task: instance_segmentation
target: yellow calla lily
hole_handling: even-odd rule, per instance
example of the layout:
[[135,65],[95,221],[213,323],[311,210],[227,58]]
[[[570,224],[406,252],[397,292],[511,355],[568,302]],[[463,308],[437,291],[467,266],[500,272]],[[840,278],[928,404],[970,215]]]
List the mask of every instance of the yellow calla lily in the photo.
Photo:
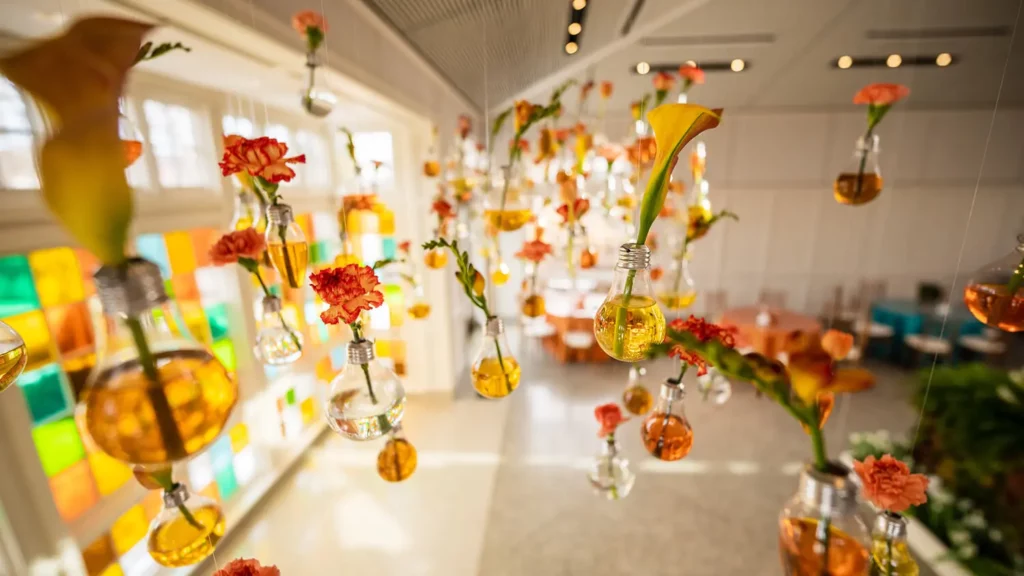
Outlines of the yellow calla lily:
[[718,108],[714,110],[692,104],[666,104],[651,110],[646,116],[654,132],[657,150],[651,175],[643,199],[638,230],[637,243],[643,243],[647,236],[664,203],[670,173],[681,150],[688,142],[704,131],[715,128],[719,124],[723,110]]
[[118,136],[118,103],[127,71],[131,68],[144,36],[151,28],[149,24],[112,18],[87,18],[75,22],[63,35],[44,41],[0,61],[0,71],[13,82],[33,95],[59,132],[45,143],[40,154],[40,174],[44,198],[51,210],[78,242],[105,264],[120,264],[125,258],[125,245],[132,212],[132,196],[124,175],[124,148]]

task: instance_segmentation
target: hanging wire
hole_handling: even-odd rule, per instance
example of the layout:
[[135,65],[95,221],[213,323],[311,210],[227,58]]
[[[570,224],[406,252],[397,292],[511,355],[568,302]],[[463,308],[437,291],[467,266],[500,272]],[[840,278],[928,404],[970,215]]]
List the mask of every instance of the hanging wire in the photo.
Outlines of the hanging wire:
[[[1019,1],[1013,29],[1007,51],[1007,55],[995,100],[981,160],[961,244],[958,254],[957,263],[949,293],[955,291],[967,242],[968,234],[976,203],[994,127],[1000,99],[1002,94],[1010,60],[1012,56],[1012,50],[1019,22],[1024,1]],[[920,409],[911,446],[910,453],[912,454],[916,445],[922,423],[939,354],[936,352],[933,358]],[[947,307],[940,329],[939,338],[944,335],[950,311]]]

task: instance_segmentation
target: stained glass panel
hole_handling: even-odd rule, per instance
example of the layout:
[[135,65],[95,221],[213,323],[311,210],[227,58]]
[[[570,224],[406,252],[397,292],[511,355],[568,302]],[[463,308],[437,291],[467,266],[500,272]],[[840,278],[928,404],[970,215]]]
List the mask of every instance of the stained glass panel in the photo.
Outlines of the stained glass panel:
[[65,521],[72,521],[76,519],[93,506],[100,500],[88,461],[82,461],[53,476],[49,479],[50,487],[56,508]]
[[52,477],[85,458],[85,451],[74,419],[69,417],[37,426],[32,431],[33,438],[42,467],[47,476]]
[[35,280],[37,293],[42,306],[53,306],[81,301],[84,297],[84,292],[81,272],[78,267],[78,261],[74,252],[69,248],[55,248],[31,252],[28,257]]

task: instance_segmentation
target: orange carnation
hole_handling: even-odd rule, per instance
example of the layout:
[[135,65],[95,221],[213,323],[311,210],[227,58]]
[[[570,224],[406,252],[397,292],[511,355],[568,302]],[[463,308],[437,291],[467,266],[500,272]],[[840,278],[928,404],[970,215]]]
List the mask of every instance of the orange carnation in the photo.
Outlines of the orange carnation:
[[275,566],[261,566],[259,562],[253,559],[234,559],[222,568],[214,573],[213,576],[280,576],[280,570]]
[[224,154],[219,165],[224,176],[245,172],[252,176],[258,176],[272,183],[286,182],[295,177],[295,172],[286,164],[293,163],[306,163],[305,154],[287,158],[288,146],[272,138],[264,137],[249,139],[236,135],[229,135],[224,138]]
[[265,237],[251,227],[225,234],[209,249],[209,257],[214,265],[219,266],[236,263],[242,258],[259,260],[266,249]]
[[652,281],[657,281],[661,279],[664,275],[664,269],[659,266],[652,268],[650,274]]
[[873,456],[869,456],[862,462],[854,461],[854,468],[862,482],[864,496],[879,508],[893,512],[903,512],[912,506],[922,504],[927,501],[926,491],[929,481],[923,474],[911,474],[908,466],[887,453],[877,460]]
[[846,358],[853,346],[854,340],[852,335],[838,330],[830,329],[821,337],[821,346],[828,354],[832,359],[837,361]]
[[580,86],[580,100],[585,101],[594,87],[595,83],[592,81],[587,81]]
[[641,137],[626,149],[628,161],[635,166],[639,166],[646,167],[653,163],[657,153],[657,145],[654,137]]
[[596,151],[597,155],[610,164],[623,155],[624,149],[621,145],[615,144],[602,144]]
[[306,35],[309,28],[319,29],[322,33],[327,31],[327,24],[322,14],[312,10],[303,10],[292,16],[292,25],[295,30],[301,34]]
[[577,198],[573,203],[573,211],[570,216],[568,203],[561,205],[557,210],[557,214],[562,217],[563,223],[568,223],[570,220],[577,221],[589,210],[590,202],[587,198]]
[[606,99],[612,96],[613,90],[613,83],[609,81],[602,81],[600,85],[600,94],[603,99]]
[[671,90],[675,83],[675,78],[671,75],[663,71],[658,71],[653,78],[653,85],[656,91],[663,92]]
[[457,132],[461,139],[465,140],[469,135],[472,129],[472,125],[470,117],[464,114],[458,117]]
[[518,258],[528,260],[535,263],[540,263],[547,256],[553,253],[553,249],[551,245],[539,239],[529,241],[525,241],[520,251],[514,255]]
[[398,249],[402,252],[408,254],[410,250],[411,245],[411,241],[407,240],[398,244]]
[[863,87],[854,97],[853,104],[865,104],[877,106],[886,106],[891,105],[909,96],[910,91],[908,87],[902,85],[890,83],[876,83]]
[[350,264],[339,268],[325,268],[310,275],[311,286],[316,294],[331,307],[319,315],[325,324],[336,324],[340,322],[351,324],[357,320],[361,311],[375,309],[384,302],[383,294],[375,289],[381,284],[371,267]]
[[629,419],[624,417],[620,408],[616,403],[608,403],[595,408],[594,412],[595,418],[600,426],[598,433],[598,437],[604,438],[613,435],[619,425]]
[[452,205],[443,199],[438,199],[433,202],[432,209],[442,220],[452,218],[456,215],[453,210]]
[[[736,329],[729,326],[722,326],[707,322],[704,318],[700,318],[690,315],[688,319],[678,318],[669,323],[668,328],[677,332],[689,332],[695,336],[702,342],[707,342],[711,340],[717,340],[723,345],[730,348],[735,347],[735,337]],[[697,376],[706,375],[708,366],[707,362],[697,354],[677,345],[672,347],[669,352],[669,356],[677,358],[683,362],[697,368]]]
[[702,85],[705,81],[705,74],[703,70],[695,66],[688,64],[684,64],[679,69],[679,74],[686,84],[687,88],[692,84]]

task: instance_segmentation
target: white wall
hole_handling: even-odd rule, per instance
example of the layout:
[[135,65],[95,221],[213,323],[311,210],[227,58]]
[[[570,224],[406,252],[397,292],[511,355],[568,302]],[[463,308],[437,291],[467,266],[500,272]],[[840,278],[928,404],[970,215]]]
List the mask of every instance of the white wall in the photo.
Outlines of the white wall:
[[[739,214],[740,222],[723,222],[698,244],[691,268],[699,289],[726,289],[730,306],[753,303],[762,287],[787,291],[789,307],[817,313],[837,283],[853,291],[861,278],[887,280],[890,295],[912,297],[920,280],[950,282],[959,268],[959,285],[980,266],[1012,250],[1016,233],[1024,231],[1024,109],[999,110],[993,121],[992,110],[900,111],[897,107],[880,126],[880,167],[886,184],[881,196],[867,206],[841,206],[832,199],[831,180],[848,163],[855,141],[865,128],[864,112],[727,111],[721,126],[706,136],[711,197],[715,210],[727,208]],[[965,235],[963,258],[957,265]]]

